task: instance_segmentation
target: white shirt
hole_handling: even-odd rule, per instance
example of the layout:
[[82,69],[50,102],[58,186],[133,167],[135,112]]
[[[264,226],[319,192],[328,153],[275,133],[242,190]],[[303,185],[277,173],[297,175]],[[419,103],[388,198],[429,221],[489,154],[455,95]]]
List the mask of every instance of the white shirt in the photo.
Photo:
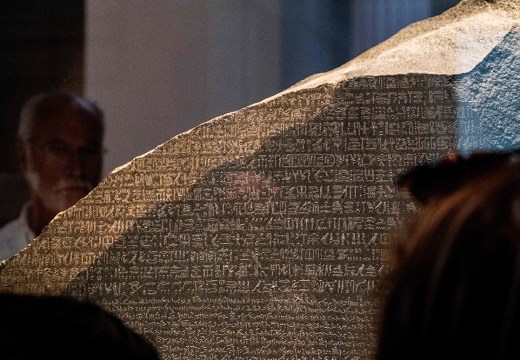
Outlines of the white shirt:
[[28,225],[28,215],[29,205],[27,202],[23,207],[19,217],[0,228],[0,261],[8,259],[12,257],[27,246],[35,237],[33,232]]

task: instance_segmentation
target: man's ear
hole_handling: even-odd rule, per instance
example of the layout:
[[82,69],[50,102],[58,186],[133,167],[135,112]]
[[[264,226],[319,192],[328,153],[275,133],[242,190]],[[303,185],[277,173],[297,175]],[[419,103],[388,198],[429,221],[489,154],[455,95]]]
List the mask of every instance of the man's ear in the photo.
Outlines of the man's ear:
[[19,166],[22,171],[25,169],[27,160],[27,152],[26,145],[22,139],[18,138],[16,142],[15,147],[16,155]]

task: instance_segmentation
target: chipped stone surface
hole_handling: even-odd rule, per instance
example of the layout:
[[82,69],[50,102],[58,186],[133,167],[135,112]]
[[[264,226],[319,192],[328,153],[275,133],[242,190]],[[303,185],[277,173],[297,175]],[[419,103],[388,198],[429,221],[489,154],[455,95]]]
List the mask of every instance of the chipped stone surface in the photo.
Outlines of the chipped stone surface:
[[6,291],[59,294],[91,299],[119,315],[134,328],[154,340],[165,359],[188,358],[325,358],[370,359],[375,339],[373,324],[377,307],[373,289],[383,281],[388,270],[384,261],[391,231],[415,210],[406,198],[398,197],[393,190],[393,176],[409,166],[435,159],[453,149],[506,148],[519,146],[518,93],[520,85],[518,11],[517,1],[466,1],[441,16],[416,24],[336,70],[307,79],[277,96],[212,120],[173,139],[113,172],[90,194],[71,209],[59,215],[31,247],[10,260],[0,272],[0,287]]

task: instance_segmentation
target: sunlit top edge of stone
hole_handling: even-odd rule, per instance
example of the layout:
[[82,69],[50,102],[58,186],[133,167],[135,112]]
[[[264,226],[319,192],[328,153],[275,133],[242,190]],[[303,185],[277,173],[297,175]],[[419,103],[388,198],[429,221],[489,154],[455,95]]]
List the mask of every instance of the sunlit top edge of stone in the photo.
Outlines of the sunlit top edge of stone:
[[[341,66],[328,72],[315,74],[299,82],[283,91],[246,107],[262,104],[289,93],[312,88],[326,84],[333,84],[359,77],[407,74],[413,73],[422,74],[436,74],[451,75],[469,72],[482,61],[514,26],[520,26],[520,2],[516,0],[497,0],[493,5],[483,0],[466,0],[440,15],[411,24],[388,39]],[[189,134],[199,127],[235,112],[233,111],[216,117],[173,137],[168,142]],[[134,160],[145,157],[164,144],[160,144],[155,148],[114,169],[111,173],[115,173],[124,169]]]

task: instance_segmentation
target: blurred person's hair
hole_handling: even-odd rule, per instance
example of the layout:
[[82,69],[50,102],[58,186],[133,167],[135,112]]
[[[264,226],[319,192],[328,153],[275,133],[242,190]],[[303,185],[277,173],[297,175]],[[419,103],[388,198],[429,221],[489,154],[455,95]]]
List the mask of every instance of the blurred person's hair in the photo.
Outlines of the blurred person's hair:
[[394,269],[388,283],[381,324],[377,360],[398,359],[402,360],[421,359],[507,359],[520,358],[520,166],[507,161],[487,172],[481,172],[473,179],[469,178],[452,188],[433,206],[426,205],[408,231],[395,246]]
[[436,200],[449,195],[465,184],[481,176],[485,176],[500,167],[508,163],[520,163],[520,149],[515,149],[510,151],[480,151],[468,153],[463,153],[451,152],[437,161],[421,164],[405,171],[399,174],[396,179],[396,185],[401,191],[405,191],[411,194],[416,201],[422,205],[425,205],[432,200]]
[[93,119],[97,120],[101,125],[103,129],[104,125],[104,114],[97,104],[85,98],[74,94],[59,92],[51,92],[47,93],[41,94],[32,97],[26,101],[22,108],[20,116],[20,122],[18,128],[18,138],[22,139],[26,139],[32,136],[31,132],[32,124],[36,121],[44,122],[52,119],[65,111],[76,110],[88,115]]
[[20,360],[47,359],[63,360],[68,359],[89,360],[113,360],[117,359],[140,360],[158,360],[159,356],[150,342],[123,324],[119,318],[94,304],[80,301],[68,297],[54,296],[42,296],[5,294],[0,294],[0,357],[7,360],[12,359]]

